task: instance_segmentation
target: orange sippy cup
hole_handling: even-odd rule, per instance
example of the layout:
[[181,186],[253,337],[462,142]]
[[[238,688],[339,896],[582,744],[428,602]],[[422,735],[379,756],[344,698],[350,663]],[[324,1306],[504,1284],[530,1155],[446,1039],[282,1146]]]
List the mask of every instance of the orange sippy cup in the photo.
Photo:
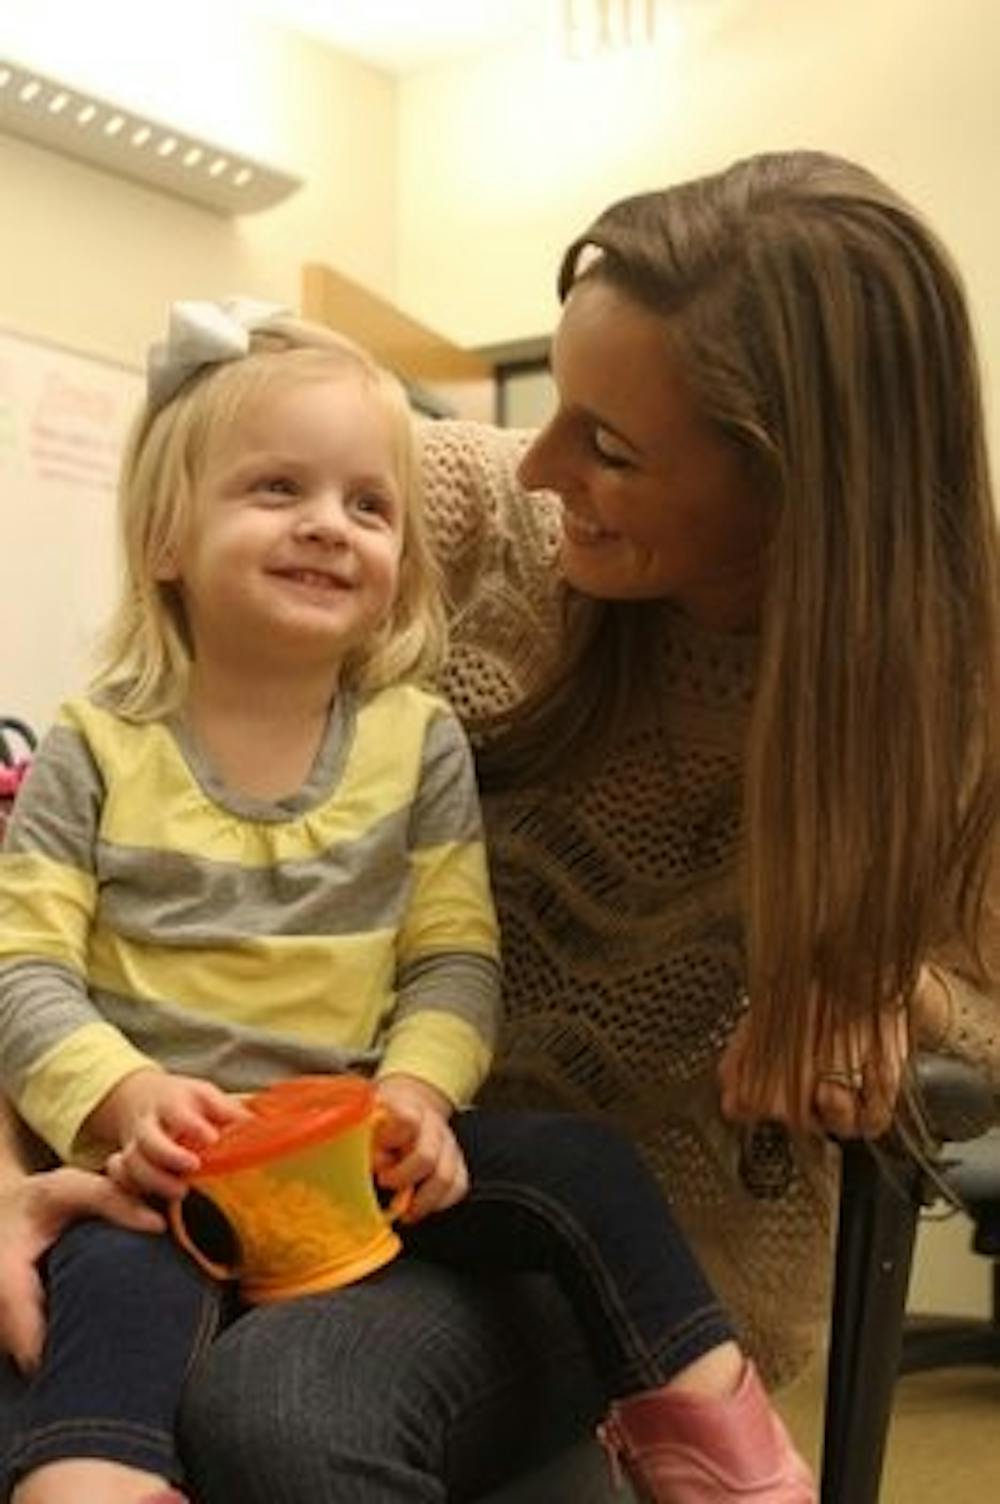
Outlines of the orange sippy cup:
[[242,1296],[251,1303],[267,1302],[344,1285],[374,1271],[395,1257],[402,1245],[391,1223],[404,1212],[412,1197],[409,1188],[397,1193],[388,1207],[380,1205],[372,1175],[372,1144],[375,1129],[385,1114],[368,1079],[354,1075],[300,1077],[280,1082],[245,1100],[253,1116],[230,1125],[202,1156],[199,1170],[190,1177],[188,1196],[169,1205],[169,1221],[177,1241],[210,1275],[221,1280],[239,1279]]

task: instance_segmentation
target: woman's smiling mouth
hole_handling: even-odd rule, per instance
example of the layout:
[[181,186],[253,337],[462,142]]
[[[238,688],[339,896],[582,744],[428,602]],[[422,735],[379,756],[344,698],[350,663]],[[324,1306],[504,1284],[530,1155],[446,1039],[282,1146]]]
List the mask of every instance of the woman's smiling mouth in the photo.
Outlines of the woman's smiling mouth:
[[616,535],[606,530],[596,523],[583,518],[564,509],[562,515],[562,527],[566,539],[575,545],[592,546],[614,538]]

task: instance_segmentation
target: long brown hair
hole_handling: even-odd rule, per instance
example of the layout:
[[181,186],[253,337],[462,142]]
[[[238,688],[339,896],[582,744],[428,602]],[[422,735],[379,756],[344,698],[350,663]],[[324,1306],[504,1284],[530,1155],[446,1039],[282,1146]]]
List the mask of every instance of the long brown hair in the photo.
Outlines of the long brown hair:
[[[958,937],[975,956],[982,898],[1000,810],[1000,561],[974,342],[960,280],[946,252],[912,209],[864,169],[828,155],[800,152],[752,157],[716,175],[614,204],[568,249],[559,275],[562,298],[581,276],[598,278],[671,324],[673,343],[706,414],[746,452],[775,503],[761,622],[760,663],[747,746],[744,801],[744,889],[749,996],[754,1000],[756,1065],[760,1073],[782,1062],[790,1076],[808,1047],[806,997],[817,998],[821,1029],[910,997],[921,962],[945,936]],[[592,758],[607,751],[649,700],[648,605],[571,600],[565,654],[557,682],[543,687],[483,753],[487,786],[539,780],[578,764],[583,732]]]

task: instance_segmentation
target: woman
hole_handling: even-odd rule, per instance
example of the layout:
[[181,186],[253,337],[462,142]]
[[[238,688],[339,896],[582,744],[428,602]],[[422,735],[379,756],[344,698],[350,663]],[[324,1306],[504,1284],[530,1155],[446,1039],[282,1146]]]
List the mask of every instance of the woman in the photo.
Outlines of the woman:
[[[1000,800],[998,557],[973,346],[958,280],[936,241],[903,203],[860,168],[813,153],[754,158],[715,176],[612,206],[566,254],[560,282],[565,307],[552,354],[560,406],[531,445],[487,429],[435,424],[425,435],[425,476],[453,604],[454,648],[446,687],[478,740],[496,893],[504,930],[508,1027],[491,1098],[602,1113],[638,1140],[749,1346],[774,1382],[794,1374],[811,1348],[825,1310],[833,1177],[823,1133],[877,1135],[891,1118],[912,1034],[979,1058],[996,1035],[998,950],[985,890]],[[479,1284],[409,1260],[340,1295],[250,1314],[217,1343],[189,1394],[184,1430],[197,1494],[204,1502],[381,1504],[472,1499],[591,1422],[602,1407],[571,1322],[544,1281]],[[733,1125],[783,1122],[787,1137]]]

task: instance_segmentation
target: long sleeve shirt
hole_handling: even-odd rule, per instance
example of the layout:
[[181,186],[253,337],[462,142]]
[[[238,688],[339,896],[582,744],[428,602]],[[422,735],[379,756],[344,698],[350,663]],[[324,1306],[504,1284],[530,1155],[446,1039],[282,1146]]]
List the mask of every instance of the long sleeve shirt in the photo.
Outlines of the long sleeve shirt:
[[412,1073],[460,1104],[473,1095],[489,1067],[499,1005],[498,945],[470,753],[460,725],[443,701],[415,687],[397,687],[361,702],[339,695],[313,769],[297,795],[273,803],[235,795],[222,788],[176,724],[129,722],[90,700],[70,702],[39,749],[14,811],[0,862],[0,1075],[21,1116],[64,1158],[88,1159],[83,1124],[108,1091],[134,1069],[152,1064],[209,1079],[226,1090],[251,1090],[283,1075],[350,1069]]

